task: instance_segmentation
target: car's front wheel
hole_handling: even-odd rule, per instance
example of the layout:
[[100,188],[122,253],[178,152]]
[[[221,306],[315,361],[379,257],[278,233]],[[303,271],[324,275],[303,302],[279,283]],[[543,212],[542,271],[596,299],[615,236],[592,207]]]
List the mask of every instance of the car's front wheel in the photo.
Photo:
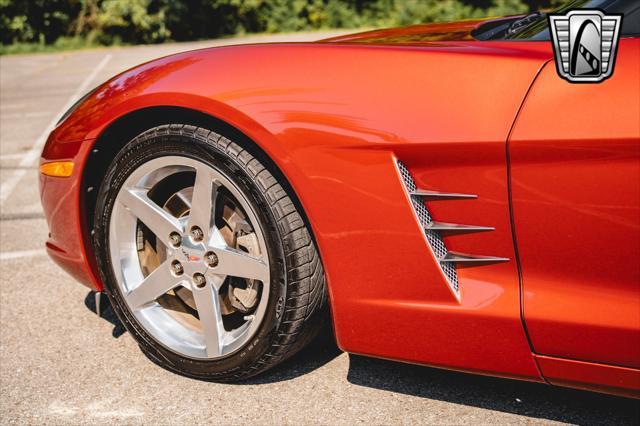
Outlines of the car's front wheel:
[[171,124],[150,129],[130,141],[114,159],[100,188],[94,223],[94,246],[105,289],[118,316],[146,354],[162,366],[188,376],[223,381],[243,379],[258,374],[292,355],[316,334],[326,313],[325,279],[320,259],[309,231],[289,194],[264,164],[239,145],[211,131],[193,126]]

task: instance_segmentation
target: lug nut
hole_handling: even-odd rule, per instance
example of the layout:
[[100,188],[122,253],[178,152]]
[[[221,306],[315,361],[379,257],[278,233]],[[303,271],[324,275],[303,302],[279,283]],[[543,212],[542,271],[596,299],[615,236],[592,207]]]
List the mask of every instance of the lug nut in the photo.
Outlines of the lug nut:
[[172,272],[175,276],[179,276],[182,275],[184,273],[184,269],[182,265],[179,261],[175,260],[171,263],[171,266]]
[[200,273],[195,273],[193,276],[193,281],[194,285],[198,288],[202,288],[205,287],[206,283],[206,279],[204,275]]
[[191,228],[191,236],[194,241],[202,241],[203,237],[204,239],[204,235],[203,230],[196,226],[195,226]]
[[204,259],[206,263],[209,267],[214,267],[218,265],[218,257],[214,252],[210,251],[206,253],[205,254]]
[[179,247],[181,244],[181,238],[180,234],[176,232],[172,232],[169,237],[171,245],[174,247]]

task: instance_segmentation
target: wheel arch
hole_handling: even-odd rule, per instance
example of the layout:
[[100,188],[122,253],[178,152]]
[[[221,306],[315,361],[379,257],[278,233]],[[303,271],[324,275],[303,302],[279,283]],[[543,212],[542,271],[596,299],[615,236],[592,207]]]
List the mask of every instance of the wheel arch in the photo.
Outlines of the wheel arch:
[[[85,251],[90,260],[94,276],[99,277],[92,245],[89,238],[92,235],[98,188],[110,165],[119,151],[132,139],[148,129],[161,125],[175,123],[191,125],[204,128],[223,135],[237,143],[261,161],[286,189],[308,228],[322,263],[322,254],[311,222],[291,182],[273,158],[254,140],[236,127],[221,119],[205,112],[181,106],[153,106],[132,111],[118,118],[105,127],[94,142],[84,164],[80,190],[81,224],[84,236]],[[327,300],[331,308],[330,291],[327,291]]]

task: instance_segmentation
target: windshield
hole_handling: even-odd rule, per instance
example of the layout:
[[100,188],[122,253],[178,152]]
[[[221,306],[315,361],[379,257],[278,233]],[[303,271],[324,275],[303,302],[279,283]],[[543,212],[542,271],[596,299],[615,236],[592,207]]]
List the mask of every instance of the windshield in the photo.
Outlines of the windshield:
[[[550,40],[549,25],[546,13],[537,12],[526,16],[510,17],[488,22],[475,30],[472,34],[477,40],[537,40],[546,41]],[[607,13],[623,14],[621,36],[640,36],[640,1],[636,0],[573,0],[552,11],[553,14],[562,14],[572,9],[599,9]]]

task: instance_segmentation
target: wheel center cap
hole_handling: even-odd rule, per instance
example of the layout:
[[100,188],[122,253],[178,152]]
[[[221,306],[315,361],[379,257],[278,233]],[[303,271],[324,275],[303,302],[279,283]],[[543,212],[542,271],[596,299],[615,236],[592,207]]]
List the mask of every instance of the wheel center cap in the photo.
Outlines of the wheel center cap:
[[187,255],[188,261],[191,262],[199,262],[201,259],[202,258],[197,256],[191,255]]
[[185,238],[182,245],[178,248],[176,250],[187,262],[192,263],[202,263],[204,259],[204,255],[206,251],[206,247],[201,243],[194,243]]

